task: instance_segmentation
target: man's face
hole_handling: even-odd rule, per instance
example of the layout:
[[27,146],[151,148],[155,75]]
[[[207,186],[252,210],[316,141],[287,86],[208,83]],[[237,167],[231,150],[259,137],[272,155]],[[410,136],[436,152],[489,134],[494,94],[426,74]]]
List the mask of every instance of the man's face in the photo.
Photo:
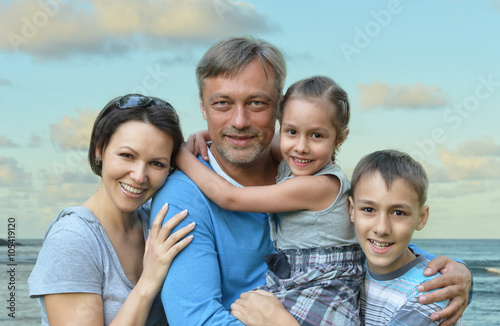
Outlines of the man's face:
[[221,76],[205,79],[201,102],[201,108],[204,118],[207,122],[209,133],[213,142],[212,153],[221,164],[227,162],[236,165],[247,165],[257,161],[269,146],[275,131],[275,121],[274,110],[277,105],[278,95],[274,85],[274,77],[271,67],[266,64],[264,68],[258,59],[253,59],[235,78],[228,78]]

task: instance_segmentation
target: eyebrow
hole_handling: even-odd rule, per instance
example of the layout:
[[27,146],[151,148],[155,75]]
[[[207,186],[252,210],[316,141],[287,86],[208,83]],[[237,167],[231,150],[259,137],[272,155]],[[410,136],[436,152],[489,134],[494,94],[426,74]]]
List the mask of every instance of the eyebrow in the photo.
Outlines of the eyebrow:
[[[124,146],[119,147],[119,149],[127,149],[131,151],[134,155],[138,156],[138,152],[134,150],[134,149],[129,146],[126,145]],[[164,160],[168,162],[170,162],[170,160],[166,157],[159,157],[151,159],[154,161],[160,160]]]
[[[404,203],[397,203],[390,205],[390,207],[391,208],[411,209],[411,205]],[[366,205],[370,205],[375,206],[377,205],[377,202],[372,200],[365,199],[362,199],[358,200],[358,203]]]
[[[249,94],[246,98],[246,99],[263,98],[269,101],[273,100],[272,99],[272,98],[269,94],[265,93],[257,93],[255,94]],[[223,93],[215,93],[211,95],[208,100],[211,101],[212,101],[217,98],[229,99],[232,97]]]
[[[314,127],[310,129],[313,131],[318,131],[324,133],[329,133],[328,129],[323,127]],[[296,127],[296,125],[287,121],[284,121],[282,124],[283,127]]]

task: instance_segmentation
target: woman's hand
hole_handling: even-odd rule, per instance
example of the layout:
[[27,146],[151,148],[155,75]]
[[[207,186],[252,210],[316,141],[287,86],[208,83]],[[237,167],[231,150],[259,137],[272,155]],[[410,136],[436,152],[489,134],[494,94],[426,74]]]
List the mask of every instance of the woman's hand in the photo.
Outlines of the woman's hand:
[[188,225],[172,234],[171,233],[175,226],[187,216],[187,209],[175,215],[162,226],[163,221],[168,209],[168,204],[165,204],[160,210],[155,218],[146,243],[143,261],[143,271],[138,283],[144,284],[146,289],[154,296],[158,293],[168,272],[170,266],[176,255],[192,241],[192,236],[185,236],[195,228],[194,222]]
[[184,145],[184,147],[196,156],[201,155],[204,160],[207,161],[209,160],[207,148],[207,142],[212,141],[209,135],[208,130],[202,130],[192,134],[189,136]]
[[291,326],[299,326],[299,324],[296,320],[285,308],[276,296],[272,293],[261,290],[257,290],[240,294],[240,299],[236,300],[231,306],[231,314],[238,319],[244,324],[248,326],[276,326],[280,325]]
[[429,263],[424,273],[427,276],[434,275],[438,270],[442,275],[421,284],[417,288],[419,292],[427,292],[436,289],[434,292],[424,294],[419,296],[419,302],[423,304],[451,299],[450,304],[444,309],[431,315],[431,320],[439,320],[444,318],[448,318],[439,325],[444,326],[453,325],[462,315],[468,303],[472,282],[472,276],[470,270],[463,264],[443,256],[438,256]]

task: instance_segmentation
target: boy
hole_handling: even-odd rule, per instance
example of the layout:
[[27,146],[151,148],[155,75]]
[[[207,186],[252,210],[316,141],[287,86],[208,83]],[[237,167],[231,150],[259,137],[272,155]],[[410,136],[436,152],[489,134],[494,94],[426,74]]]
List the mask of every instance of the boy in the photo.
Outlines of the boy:
[[[444,308],[449,301],[443,301],[427,305],[419,304],[417,288],[419,284],[437,276],[427,277],[422,274],[428,262],[422,255],[416,255],[408,246],[413,234],[414,230],[421,230],[426,224],[429,214],[429,207],[425,205],[428,186],[428,179],[422,166],[407,154],[392,150],[376,151],[362,158],[354,170],[351,182],[351,196],[349,197],[351,221],[355,223],[356,235],[366,257],[367,271],[361,293],[361,317],[365,325],[439,325],[440,321],[431,321],[431,314]],[[455,325],[461,325],[460,319]]]

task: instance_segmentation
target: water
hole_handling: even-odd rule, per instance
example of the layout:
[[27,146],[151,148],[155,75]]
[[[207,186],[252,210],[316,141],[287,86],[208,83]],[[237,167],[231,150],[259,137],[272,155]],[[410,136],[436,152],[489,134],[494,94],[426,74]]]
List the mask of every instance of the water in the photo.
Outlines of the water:
[[[500,250],[500,240],[416,240],[413,242],[426,251],[451,257],[458,257],[466,261],[473,273],[474,283],[474,298],[462,317],[465,326],[500,325]],[[27,246],[17,246],[15,256],[16,266],[7,266],[7,247],[0,247],[1,254],[0,261],[3,284],[0,285],[0,297],[2,304],[0,319],[0,325],[40,325],[40,310],[37,300],[30,299],[28,293],[27,279],[34,265],[42,240],[17,240]],[[11,297],[8,287],[9,279],[8,269],[15,267],[15,296],[16,301],[15,314],[15,319],[8,317],[7,300]]]

